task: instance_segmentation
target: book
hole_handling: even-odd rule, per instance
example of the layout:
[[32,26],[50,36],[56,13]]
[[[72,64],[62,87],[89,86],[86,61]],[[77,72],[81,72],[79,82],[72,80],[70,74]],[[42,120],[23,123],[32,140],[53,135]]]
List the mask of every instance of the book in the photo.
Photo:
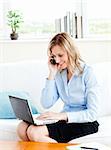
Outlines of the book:
[[67,16],[64,16],[64,32],[67,32]]
[[64,17],[64,32],[68,32],[66,33],[71,34],[71,19],[70,12],[67,12],[65,16]]
[[76,30],[75,17],[75,13],[72,13],[71,24],[71,36],[75,38],[76,38],[76,32],[77,34]]
[[56,33],[61,32],[61,18],[57,19],[55,21],[55,27]]
[[82,29],[83,31],[82,22],[82,16],[79,16],[78,14],[77,19],[77,38],[82,38],[83,36],[83,32]]
[[67,19],[67,33],[71,34],[71,19],[70,12],[68,12],[66,13]]
[[105,145],[100,143],[94,142],[86,142],[88,143],[77,144],[79,145],[74,145],[66,146],[66,150],[111,150],[111,147]]
[[75,20],[75,38],[78,38],[78,36],[77,33],[78,35],[77,31],[78,27],[77,29],[77,17],[76,13],[74,14]]
[[80,145],[69,145],[71,146],[66,146],[66,150],[81,150],[81,149]]

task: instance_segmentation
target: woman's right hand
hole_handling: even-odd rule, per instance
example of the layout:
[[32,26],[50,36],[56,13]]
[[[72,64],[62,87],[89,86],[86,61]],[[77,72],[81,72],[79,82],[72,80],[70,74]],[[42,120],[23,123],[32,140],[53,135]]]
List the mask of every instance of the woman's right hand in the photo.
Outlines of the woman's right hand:
[[60,65],[58,64],[54,64],[56,65],[51,64],[50,60],[51,58],[51,57],[50,55],[48,59],[48,63],[49,71],[50,71],[48,79],[50,80],[54,79],[55,76],[60,69]]

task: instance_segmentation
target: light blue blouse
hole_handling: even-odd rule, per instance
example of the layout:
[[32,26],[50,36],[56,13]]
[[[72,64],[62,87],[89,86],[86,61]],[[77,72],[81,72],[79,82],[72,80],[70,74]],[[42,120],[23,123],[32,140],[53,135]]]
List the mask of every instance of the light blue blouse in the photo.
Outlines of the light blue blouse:
[[62,73],[58,72],[54,80],[46,80],[45,88],[42,91],[41,98],[41,102],[44,108],[49,108],[55,104],[55,103],[59,98],[64,102],[64,106],[62,112],[66,112],[68,117],[68,121],[69,123],[74,122],[78,123],[87,122],[91,122],[97,120],[98,111],[99,103],[99,87],[95,76],[92,68],[89,66],[85,64],[82,64],[83,69],[83,73],[80,75],[78,70],[76,70],[74,74],[69,81],[68,83],[67,80],[67,71],[66,69],[61,72]]

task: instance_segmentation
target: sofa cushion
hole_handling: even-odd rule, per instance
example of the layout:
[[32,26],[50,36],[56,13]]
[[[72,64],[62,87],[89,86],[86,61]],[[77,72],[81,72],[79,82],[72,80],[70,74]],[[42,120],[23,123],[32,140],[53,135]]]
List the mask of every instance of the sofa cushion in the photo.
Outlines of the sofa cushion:
[[98,82],[100,87],[100,103],[99,108],[100,106],[99,112],[99,116],[111,115],[111,62],[104,62],[102,63],[93,64],[92,66],[94,71]]
[[19,91],[17,90],[26,91],[30,94],[30,96],[33,102],[36,106],[38,111],[40,112],[44,111],[44,109],[41,105],[40,101],[41,91],[43,88],[45,84],[45,82],[47,75],[48,70],[47,63],[46,61],[36,60],[33,60],[29,61],[25,61],[5,63],[0,63],[0,91],[3,90],[12,90]]
[[21,98],[26,99],[31,102],[30,103],[32,109],[32,113],[34,114],[38,113],[37,109],[35,108],[31,101],[30,97],[27,92],[21,91],[0,91],[0,118],[5,119],[12,118],[16,118],[11,105],[9,99],[9,95]]
[[5,140],[10,141],[16,141],[20,140],[20,139],[17,133],[17,128],[18,124],[22,121],[21,120],[15,119],[0,119],[0,138],[1,142],[3,140],[7,141]]

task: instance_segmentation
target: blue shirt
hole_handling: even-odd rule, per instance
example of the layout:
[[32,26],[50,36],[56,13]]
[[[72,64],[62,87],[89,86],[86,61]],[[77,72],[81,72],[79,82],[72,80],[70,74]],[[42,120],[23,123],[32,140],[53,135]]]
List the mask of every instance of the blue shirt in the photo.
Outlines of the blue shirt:
[[81,75],[77,69],[74,73],[68,83],[67,80],[67,71],[66,69],[61,72],[62,73],[58,72],[54,80],[46,80],[45,88],[42,90],[41,101],[43,107],[48,108],[49,108],[54,105],[56,101],[60,98],[64,103],[64,106],[62,112],[66,112],[68,117],[68,121],[69,123],[73,122],[78,123],[87,122],[91,122],[97,120],[98,109],[99,103],[98,105],[99,99],[99,89],[97,81],[95,76],[91,67],[85,64],[82,64],[83,69],[83,73]]

